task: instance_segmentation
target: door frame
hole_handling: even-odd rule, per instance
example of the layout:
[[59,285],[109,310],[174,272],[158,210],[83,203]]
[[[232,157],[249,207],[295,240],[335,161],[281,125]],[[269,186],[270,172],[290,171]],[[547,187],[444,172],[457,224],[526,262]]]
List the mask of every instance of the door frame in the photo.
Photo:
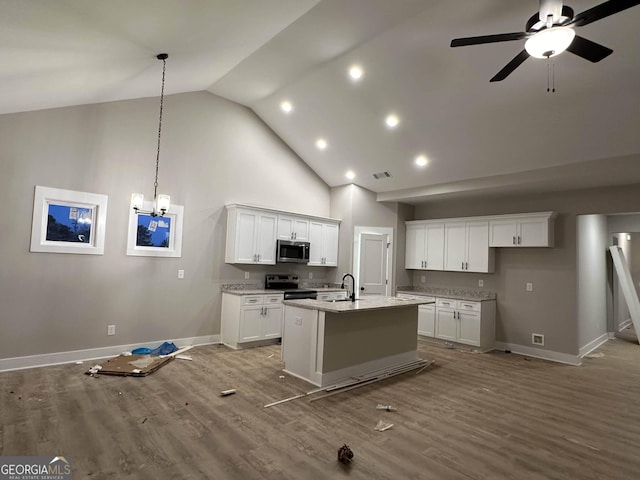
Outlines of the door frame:
[[389,246],[387,257],[386,274],[388,280],[385,291],[385,295],[390,296],[393,289],[393,283],[395,280],[393,273],[393,261],[394,241],[393,228],[389,227],[377,227],[355,226],[353,240],[353,263],[352,270],[354,273],[355,283],[355,287],[356,296],[360,289],[359,276],[360,266],[361,235],[365,234],[386,235]]

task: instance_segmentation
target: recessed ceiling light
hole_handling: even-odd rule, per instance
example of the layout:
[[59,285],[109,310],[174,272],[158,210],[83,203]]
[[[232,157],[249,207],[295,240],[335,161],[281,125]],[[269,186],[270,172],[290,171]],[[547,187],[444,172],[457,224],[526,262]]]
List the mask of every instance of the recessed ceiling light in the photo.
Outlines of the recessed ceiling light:
[[286,113],[290,113],[292,110],[292,104],[288,101],[283,101],[280,105],[281,110],[285,112]]
[[349,72],[349,76],[354,80],[359,80],[362,76],[363,75],[363,71],[361,67],[357,65],[354,65],[350,67]]
[[353,171],[349,170],[350,171],[347,171],[345,175],[349,180],[353,180],[355,177],[355,173]]
[[425,155],[420,155],[416,157],[415,162],[416,165],[422,167],[426,166],[428,162],[428,160]]
[[385,121],[386,125],[390,128],[394,128],[399,124],[399,120],[398,116],[394,114],[391,114],[386,117]]
[[327,145],[328,145],[326,140],[322,138],[319,138],[316,142],[316,147],[321,150],[322,150],[326,149]]

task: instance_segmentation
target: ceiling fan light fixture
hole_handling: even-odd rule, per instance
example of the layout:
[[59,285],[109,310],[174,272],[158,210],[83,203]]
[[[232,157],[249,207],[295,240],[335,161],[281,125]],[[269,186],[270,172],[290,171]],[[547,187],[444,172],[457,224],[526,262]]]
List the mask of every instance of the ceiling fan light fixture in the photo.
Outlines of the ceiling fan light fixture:
[[548,58],[556,56],[566,50],[571,44],[575,36],[575,32],[572,28],[559,26],[542,30],[527,40],[525,44],[525,49],[530,56],[537,58]]

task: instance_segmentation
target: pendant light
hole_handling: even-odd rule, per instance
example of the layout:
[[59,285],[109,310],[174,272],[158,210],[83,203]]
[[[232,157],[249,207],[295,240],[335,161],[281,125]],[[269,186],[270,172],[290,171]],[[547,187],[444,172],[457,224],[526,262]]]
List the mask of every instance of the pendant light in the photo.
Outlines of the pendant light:
[[132,207],[137,214],[147,214],[154,217],[159,216],[164,216],[169,209],[170,205],[170,196],[165,194],[157,194],[158,184],[158,178],[161,134],[163,107],[165,79],[166,61],[168,54],[162,53],[157,55],[157,59],[163,62],[162,81],[160,101],[158,136],[155,174],[153,204],[151,212],[142,210],[144,202],[144,195],[141,193],[132,193],[131,202]]

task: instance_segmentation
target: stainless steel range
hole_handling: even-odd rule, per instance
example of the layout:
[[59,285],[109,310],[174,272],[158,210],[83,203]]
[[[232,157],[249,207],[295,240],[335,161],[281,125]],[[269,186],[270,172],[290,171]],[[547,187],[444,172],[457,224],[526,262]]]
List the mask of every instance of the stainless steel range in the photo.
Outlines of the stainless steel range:
[[267,274],[265,278],[265,289],[270,290],[279,290],[284,291],[284,299],[317,299],[317,291],[313,290],[299,288],[299,276],[294,274]]

